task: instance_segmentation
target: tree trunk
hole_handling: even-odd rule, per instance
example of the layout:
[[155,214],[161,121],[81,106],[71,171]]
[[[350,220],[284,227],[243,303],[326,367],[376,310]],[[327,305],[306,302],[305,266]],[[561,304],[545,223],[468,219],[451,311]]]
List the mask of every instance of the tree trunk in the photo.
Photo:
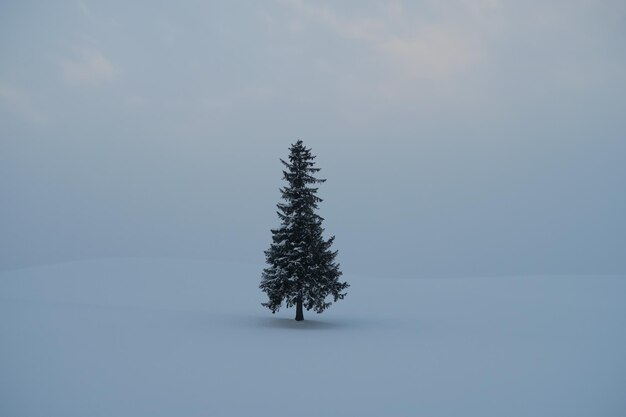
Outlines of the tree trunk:
[[303,311],[303,306],[302,299],[300,298],[298,298],[297,302],[296,311],[296,315],[295,320],[298,321],[302,321],[304,320]]

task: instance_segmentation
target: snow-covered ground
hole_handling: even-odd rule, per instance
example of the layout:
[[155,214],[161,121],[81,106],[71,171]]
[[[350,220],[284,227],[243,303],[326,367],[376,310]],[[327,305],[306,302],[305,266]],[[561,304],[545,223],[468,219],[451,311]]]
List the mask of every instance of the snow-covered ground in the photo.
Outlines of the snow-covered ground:
[[0,417],[32,416],[151,416],[500,416],[626,416],[626,276],[429,279],[398,279],[345,277],[352,285],[346,298],[321,315],[305,311],[305,322],[295,323],[292,308],[273,315],[259,305],[264,296],[258,289],[261,266],[181,260],[115,259],[80,262],[2,272],[0,276]]

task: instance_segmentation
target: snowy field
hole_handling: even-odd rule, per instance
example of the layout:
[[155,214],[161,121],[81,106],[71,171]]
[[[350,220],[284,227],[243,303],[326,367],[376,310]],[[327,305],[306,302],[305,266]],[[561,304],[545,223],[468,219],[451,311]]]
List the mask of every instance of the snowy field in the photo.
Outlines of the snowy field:
[[347,298],[321,315],[305,311],[305,323],[295,323],[293,308],[274,315],[259,305],[264,296],[258,289],[261,266],[179,260],[117,259],[80,262],[0,272],[0,417],[171,416],[475,416],[626,417],[626,276],[435,279],[392,279],[345,276],[351,285]]

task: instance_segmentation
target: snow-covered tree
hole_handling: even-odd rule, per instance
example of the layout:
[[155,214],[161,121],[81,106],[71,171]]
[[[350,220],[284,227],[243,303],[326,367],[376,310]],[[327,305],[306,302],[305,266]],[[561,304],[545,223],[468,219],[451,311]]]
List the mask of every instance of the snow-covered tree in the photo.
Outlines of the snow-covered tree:
[[296,321],[303,321],[303,308],[321,313],[333,303],[327,300],[330,295],[335,302],[347,295],[343,291],[350,286],[345,282],[339,282],[339,278],[342,274],[335,260],[338,251],[330,250],[335,237],[323,238],[322,218],[315,212],[322,199],[316,195],[318,190],[314,185],[327,180],[313,177],[320,169],[314,167],[314,157],[299,139],[290,149],[289,162],[280,159],[287,169],[283,171],[283,179],[287,182],[286,186],[280,189],[283,201],[277,205],[277,213],[281,223],[280,228],[272,230],[272,242],[269,249],[265,252],[268,267],[263,270],[260,288],[267,293],[269,300],[263,304],[274,313],[279,310],[284,300],[287,307],[296,306]]

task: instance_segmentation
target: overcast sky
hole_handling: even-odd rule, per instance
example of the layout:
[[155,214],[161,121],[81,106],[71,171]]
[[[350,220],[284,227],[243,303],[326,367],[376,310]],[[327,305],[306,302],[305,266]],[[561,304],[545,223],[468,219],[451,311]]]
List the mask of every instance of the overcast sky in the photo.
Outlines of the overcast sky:
[[380,276],[445,276],[626,273],[626,1],[361,1],[325,2],[308,0],[207,2],[86,1],[1,1],[0,11],[0,269],[73,260],[117,256],[169,256],[262,263],[272,228],[278,225],[275,209],[281,184],[281,164],[290,144],[301,138],[313,150],[326,183],[319,188],[327,233],[334,234],[344,273]]

